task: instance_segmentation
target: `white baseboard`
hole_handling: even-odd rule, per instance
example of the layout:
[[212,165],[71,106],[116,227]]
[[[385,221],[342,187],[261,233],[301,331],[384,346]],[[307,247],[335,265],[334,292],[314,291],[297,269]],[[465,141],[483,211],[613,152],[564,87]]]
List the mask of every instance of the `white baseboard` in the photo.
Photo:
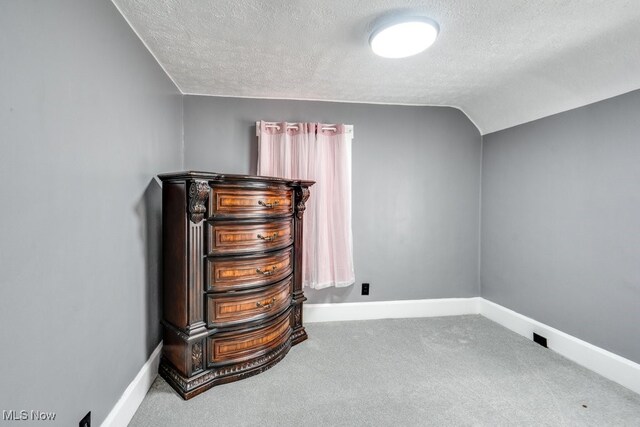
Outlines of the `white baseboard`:
[[483,298],[480,298],[479,306],[481,315],[531,340],[534,332],[545,337],[547,341],[548,348],[577,363],[599,374],[640,394],[640,364],[634,362],[556,329]]
[[304,322],[317,322],[363,320],[394,318],[407,318],[428,317],[449,316],[471,314],[479,314],[479,303],[481,298],[477,297],[470,298],[456,298],[413,300],[385,301],[349,303],[303,304],[303,311]]
[[103,427],[124,427],[128,425],[147,393],[157,376],[161,351],[163,343],[161,341],[136,376],[126,389],[107,417],[101,425]]

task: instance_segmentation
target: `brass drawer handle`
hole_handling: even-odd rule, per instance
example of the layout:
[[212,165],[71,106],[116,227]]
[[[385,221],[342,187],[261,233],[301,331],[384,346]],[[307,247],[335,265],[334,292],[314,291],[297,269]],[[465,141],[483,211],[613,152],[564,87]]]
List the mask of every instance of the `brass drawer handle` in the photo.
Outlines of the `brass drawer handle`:
[[257,238],[265,241],[266,242],[270,242],[274,240],[278,237],[278,233],[276,232],[275,232],[270,236],[264,236],[261,234],[257,234]]
[[269,303],[265,304],[261,303],[260,301],[256,302],[256,307],[261,308],[268,309],[272,307],[276,300],[276,297],[272,297],[272,298]]
[[261,200],[259,200],[257,204],[267,208],[273,208],[278,206],[279,204],[279,200],[277,200],[271,203],[268,203]]
[[276,271],[278,267],[276,266],[272,266],[270,270],[267,269],[263,270],[259,268],[256,269],[256,272],[265,276],[269,276],[274,274]]

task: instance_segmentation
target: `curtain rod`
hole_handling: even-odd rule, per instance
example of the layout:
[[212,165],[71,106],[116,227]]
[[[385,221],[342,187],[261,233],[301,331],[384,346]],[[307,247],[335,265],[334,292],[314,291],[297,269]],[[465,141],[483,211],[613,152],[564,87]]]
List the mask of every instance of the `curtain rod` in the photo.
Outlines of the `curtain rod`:
[[[265,127],[270,128],[274,128],[280,131],[280,126],[275,122],[265,122]],[[322,127],[321,130],[337,131],[337,127],[330,125],[325,126],[327,127]],[[344,125],[347,133],[353,133],[353,125]],[[260,122],[256,120],[256,133],[259,137]],[[300,128],[296,125],[287,125],[287,129],[293,129],[297,130]]]
[[[275,124],[266,124],[265,127],[268,128],[275,128],[278,130],[280,130],[280,126]],[[321,130],[326,130],[337,131],[337,128],[335,127],[322,127]],[[296,125],[287,125],[287,129],[293,129],[297,130],[300,128]]]

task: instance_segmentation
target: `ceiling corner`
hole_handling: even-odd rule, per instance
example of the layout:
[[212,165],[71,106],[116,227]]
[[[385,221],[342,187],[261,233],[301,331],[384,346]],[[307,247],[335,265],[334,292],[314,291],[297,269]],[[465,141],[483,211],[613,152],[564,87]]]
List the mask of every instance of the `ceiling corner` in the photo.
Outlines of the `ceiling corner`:
[[182,95],[186,94],[185,93],[180,86],[166,69],[163,65],[159,60],[157,56],[141,36],[119,6],[116,2],[116,0],[111,0],[111,2],[122,17],[129,26],[133,32],[150,54],[166,75],[171,81]]

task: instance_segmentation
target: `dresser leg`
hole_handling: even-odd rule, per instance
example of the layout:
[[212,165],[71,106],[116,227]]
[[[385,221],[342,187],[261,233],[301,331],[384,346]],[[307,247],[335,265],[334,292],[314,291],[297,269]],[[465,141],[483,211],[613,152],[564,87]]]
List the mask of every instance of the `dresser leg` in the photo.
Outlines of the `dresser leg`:
[[292,346],[300,343],[304,341],[308,338],[308,336],[303,326],[293,331],[291,344]]

